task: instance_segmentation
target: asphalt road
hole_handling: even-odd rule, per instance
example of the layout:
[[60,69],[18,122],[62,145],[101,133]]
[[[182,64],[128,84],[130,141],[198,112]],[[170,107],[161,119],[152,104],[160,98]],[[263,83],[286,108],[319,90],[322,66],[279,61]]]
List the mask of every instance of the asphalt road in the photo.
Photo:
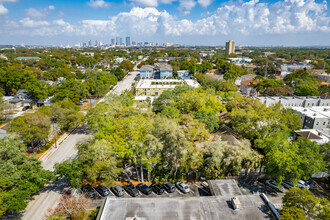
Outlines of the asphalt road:
[[[49,209],[51,208],[55,208],[58,203],[61,196],[66,186],[65,181],[61,179],[57,181],[49,183],[35,199],[36,200],[31,201],[23,214],[22,220],[40,220],[45,219]],[[65,140],[60,144],[55,152],[42,162],[42,165],[45,169],[52,170],[55,163],[59,163],[69,159],[69,160],[75,158],[77,155],[76,143],[77,144],[82,141],[87,140],[89,136],[87,126],[78,128]],[[125,90],[130,90],[131,87],[138,72],[135,71],[126,76],[124,80],[119,82],[113,93],[118,94]]]
[[89,138],[88,132],[88,128],[85,124],[85,126],[79,127],[75,130],[72,133],[67,139],[63,141],[63,142],[60,146],[59,145],[57,150],[45,160],[42,163],[43,168],[49,170],[54,171],[53,166],[54,168],[55,163],[60,163],[66,160],[74,159],[77,155],[78,150],[75,146],[81,142],[85,141]]
[[[67,184],[62,178],[56,181],[49,183],[36,198],[36,199],[31,202],[23,214],[23,219],[29,220],[33,219],[37,220],[41,219],[45,219],[49,208],[55,208],[58,203],[61,196]],[[74,159],[77,155],[77,151],[76,144],[88,139],[89,135],[87,126],[83,126],[78,128],[60,145],[59,145],[57,150],[44,161],[42,163],[43,168],[53,171],[53,167],[55,163],[59,163],[66,160],[70,160]]]
[[134,80],[138,73],[140,72],[137,71],[133,71],[135,72],[130,72],[123,81],[118,82],[118,88],[117,86],[113,93],[116,94],[122,94],[120,93],[126,90],[130,90],[132,85],[133,82],[134,84]]

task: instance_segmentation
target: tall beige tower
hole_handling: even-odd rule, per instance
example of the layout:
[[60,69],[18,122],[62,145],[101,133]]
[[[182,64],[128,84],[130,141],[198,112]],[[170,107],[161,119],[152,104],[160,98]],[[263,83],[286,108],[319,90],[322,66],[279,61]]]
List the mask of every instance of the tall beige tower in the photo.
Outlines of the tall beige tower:
[[228,41],[230,42],[226,42],[226,48],[225,52],[227,55],[234,54],[235,52],[235,42],[231,40]]

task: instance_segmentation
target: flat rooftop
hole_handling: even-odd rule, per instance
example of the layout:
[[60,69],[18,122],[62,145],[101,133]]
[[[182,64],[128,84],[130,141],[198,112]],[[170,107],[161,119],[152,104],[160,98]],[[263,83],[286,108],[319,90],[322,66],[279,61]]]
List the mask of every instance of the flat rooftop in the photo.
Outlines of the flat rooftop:
[[292,109],[295,111],[305,115],[311,118],[330,118],[330,107],[325,107],[322,106],[318,107],[313,107],[309,108],[299,107],[293,107]]
[[199,83],[194,80],[190,79],[183,80],[173,79],[141,79],[137,84],[136,88],[138,89],[151,88],[160,88],[167,89],[174,88],[177,86],[186,84],[188,85],[196,88],[200,86]]
[[[99,219],[103,220],[112,219],[123,219],[123,220],[135,217],[138,219],[149,220],[157,219],[158,220],[177,220],[185,219],[208,220],[216,220],[223,219],[256,220],[270,218],[268,209],[262,200],[259,195],[242,195],[237,185],[234,180],[215,180],[208,183],[216,189],[218,196],[192,197],[186,197],[166,198],[162,197],[156,198],[120,198],[108,197],[105,202],[100,214]],[[231,199],[234,195],[241,202],[241,208],[238,210],[234,210],[231,205]]]
[[271,100],[275,101],[286,100],[306,100],[310,99],[310,100],[314,99],[313,100],[325,99],[327,98],[323,98],[314,96],[271,96],[273,97],[269,96],[264,96],[266,97],[252,97],[261,101]]

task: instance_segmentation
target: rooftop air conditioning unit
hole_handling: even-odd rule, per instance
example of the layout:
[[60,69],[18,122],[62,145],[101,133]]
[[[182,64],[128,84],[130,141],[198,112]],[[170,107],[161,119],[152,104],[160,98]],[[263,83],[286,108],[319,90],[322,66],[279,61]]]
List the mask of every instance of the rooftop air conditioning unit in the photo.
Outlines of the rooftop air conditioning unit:
[[232,199],[232,203],[234,210],[240,209],[241,208],[241,204],[237,197],[232,197],[231,201]]

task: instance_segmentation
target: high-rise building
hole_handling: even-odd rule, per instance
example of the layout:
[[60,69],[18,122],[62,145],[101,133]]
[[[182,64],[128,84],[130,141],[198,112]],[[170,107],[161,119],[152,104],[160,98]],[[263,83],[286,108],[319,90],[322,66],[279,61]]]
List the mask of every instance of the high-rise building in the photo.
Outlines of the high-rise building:
[[128,37],[130,36],[126,37],[126,46],[130,46],[131,44],[130,37]]
[[134,41],[132,41],[132,45],[135,46],[138,44]]
[[92,46],[92,43],[90,39],[88,42],[88,45],[89,47]]
[[116,37],[116,46],[120,45],[120,40],[121,38],[120,37]]
[[113,37],[111,40],[111,44],[113,47],[116,43],[116,41]]
[[226,48],[225,52],[227,55],[234,54],[235,52],[235,42],[231,40],[228,41],[230,42],[226,42]]
[[119,43],[120,41],[119,45],[123,45],[123,39],[121,38],[119,38]]

